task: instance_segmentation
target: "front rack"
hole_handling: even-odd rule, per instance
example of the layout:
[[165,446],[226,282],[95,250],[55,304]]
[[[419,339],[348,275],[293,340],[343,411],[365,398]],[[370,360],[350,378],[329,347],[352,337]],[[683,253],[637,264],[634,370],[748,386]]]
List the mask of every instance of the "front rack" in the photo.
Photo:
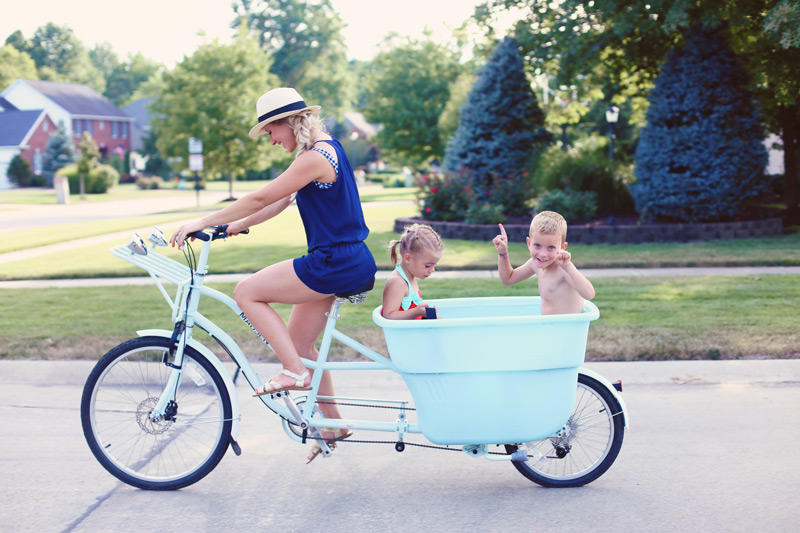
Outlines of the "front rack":
[[146,255],[137,254],[132,251],[125,244],[109,249],[112,254],[147,271],[153,276],[163,279],[179,286],[187,284],[192,280],[192,273],[189,267],[156,252],[155,247],[148,248]]

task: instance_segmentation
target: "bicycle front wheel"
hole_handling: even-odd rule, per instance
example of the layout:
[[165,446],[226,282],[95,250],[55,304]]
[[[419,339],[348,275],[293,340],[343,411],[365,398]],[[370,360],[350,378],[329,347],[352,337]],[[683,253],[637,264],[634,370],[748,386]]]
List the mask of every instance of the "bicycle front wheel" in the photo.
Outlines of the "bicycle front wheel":
[[174,490],[193,484],[207,475],[221,460],[230,442],[232,407],[224,381],[212,364],[202,354],[186,346],[182,373],[175,397],[169,403],[165,416],[155,419],[150,416],[173,370],[162,362],[164,353],[169,351],[169,339],[158,337],[141,337],[124,342],[111,350],[97,363],[86,382],[81,403],[81,416],[84,435],[92,452],[105,469],[122,481],[136,487],[151,490]]
[[525,461],[512,461],[514,467],[528,479],[546,487],[575,487],[584,485],[596,479],[608,470],[615,460],[621,448],[624,432],[624,423],[621,406],[612,393],[604,386],[591,377],[579,374],[576,403],[573,413],[560,432],[544,440],[514,445],[506,445],[507,452],[512,453],[524,448],[529,458]]

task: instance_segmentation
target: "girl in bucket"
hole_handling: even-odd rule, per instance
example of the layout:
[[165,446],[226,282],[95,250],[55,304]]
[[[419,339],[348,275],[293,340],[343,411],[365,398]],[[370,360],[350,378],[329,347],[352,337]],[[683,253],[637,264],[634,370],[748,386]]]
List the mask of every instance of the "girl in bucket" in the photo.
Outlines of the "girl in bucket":
[[[308,106],[294,88],[276,88],[259,97],[256,106],[256,123],[248,134],[254,138],[264,135],[268,141],[296,154],[294,161],[283,173],[260,189],[242,197],[221,210],[181,226],[169,241],[174,245],[181,246],[187,235],[213,225],[228,224],[228,234],[235,235],[278,214],[291,204],[295,197],[307,238],[308,251],[307,255],[268,266],[239,283],[234,290],[235,300],[257,332],[272,345],[283,366],[282,371],[255,391],[257,396],[288,390],[308,390],[312,377],[300,358],[316,359],[318,354],[315,344],[327,321],[325,314],[334,300],[334,294],[371,288],[377,268],[373,256],[364,242],[369,232],[364,219],[353,170],[341,144],[325,131],[319,114],[320,106]],[[322,437],[329,443],[349,437],[352,432],[336,428],[322,430]],[[320,408],[327,418],[342,418],[334,401],[320,403]],[[319,393],[325,396],[335,395],[329,372],[322,375]],[[288,326],[273,307],[274,303],[292,304]],[[320,451],[316,444],[307,460],[312,460]]]
[[391,262],[397,266],[384,284],[382,314],[386,319],[417,319],[435,317],[434,308],[430,308],[422,299],[417,280],[429,277],[433,272],[443,253],[443,245],[441,237],[430,226],[422,224],[414,224],[406,227],[400,239],[391,241],[389,246]]

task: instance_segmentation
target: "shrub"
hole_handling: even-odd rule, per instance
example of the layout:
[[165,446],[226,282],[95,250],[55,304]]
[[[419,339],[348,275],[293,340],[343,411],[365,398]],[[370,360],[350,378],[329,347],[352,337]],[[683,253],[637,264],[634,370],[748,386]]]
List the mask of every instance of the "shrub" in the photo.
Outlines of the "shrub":
[[471,190],[463,174],[448,174],[442,175],[426,174],[417,179],[416,184],[419,188],[418,196],[420,200],[422,217],[427,220],[447,221],[462,218],[469,206]]
[[[84,181],[85,194],[99,194],[106,193],[110,187],[112,187],[118,183],[119,175],[115,169],[108,165],[98,165],[90,170],[89,174]],[[64,176],[68,178],[70,194],[80,194],[80,177],[78,171],[77,164],[71,164],[61,168],[56,172],[55,176]]]
[[483,189],[483,195],[479,194],[472,173],[466,170],[457,174],[449,173],[424,175],[416,181],[423,219],[444,221],[463,219],[467,222],[477,224],[503,222],[507,216],[528,216],[531,212],[533,189],[532,181],[526,172],[515,173],[505,177],[493,177],[487,188]]
[[400,188],[405,187],[406,179],[405,174],[401,173],[394,173],[390,174],[380,174],[380,181],[384,188]]
[[536,211],[554,211],[562,215],[570,223],[591,221],[594,218],[597,211],[597,194],[592,191],[582,191],[554,189],[542,194],[535,202]]
[[542,190],[567,189],[578,191],[592,191],[596,193],[597,211],[603,215],[614,215],[634,213],[634,201],[628,185],[632,182],[632,172],[630,166],[618,162],[612,171],[607,151],[608,139],[600,136],[593,136],[580,141],[566,152],[555,146],[551,147],[540,159],[540,164],[534,176],[534,183]]
[[148,190],[153,190],[160,189],[163,185],[163,179],[159,176],[155,176],[141,175],[136,178],[136,185],[139,189]]
[[532,179],[526,171],[516,172],[506,176],[493,178],[489,195],[489,200],[508,216],[526,216],[531,214],[531,206],[535,191]]
[[109,189],[119,184],[120,174],[114,167],[110,165],[100,164],[93,169],[91,173],[95,174],[97,178],[105,182],[106,188],[101,192],[105,192]]
[[503,206],[501,205],[487,203],[477,204],[473,204],[466,210],[464,222],[468,224],[482,224],[482,225],[503,223],[507,220],[503,210]]
[[42,176],[33,173],[28,162],[18,154],[10,162],[7,171],[7,176],[10,181],[20,187],[43,187],[46,183],[46,179]]

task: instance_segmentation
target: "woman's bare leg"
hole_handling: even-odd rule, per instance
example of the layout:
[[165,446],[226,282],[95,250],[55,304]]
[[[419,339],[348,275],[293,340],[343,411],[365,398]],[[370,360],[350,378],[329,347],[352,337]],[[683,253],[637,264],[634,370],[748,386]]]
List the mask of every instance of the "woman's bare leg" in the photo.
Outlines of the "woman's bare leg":
[[[321,300],[294,305],[289,320],[288,329],[291,337],[294,342],[297,353],[302,357],[309,359],[316,360],[318,356],[318,351],[316,347],[316,340],[324,329],[327,319],[325,313],[329,311],[334,298],[330,296]],[[322,396],[335,396],[330,372],[325,372],[322,377],[319,392]],[[319,406],[326,418],[341,418],[337,404],[327,401]]]
[[[288,329],[280,316],[269,303],[302,304],[323,301],[329,302],[330,296],[311,290],[296,276],[291,259],[270,266],[256,273],[237,284],[234,293],[235,300],[255,329],[271,344],[284,368],[299,375],[306,371],[300,359]],[[271,380],[283,386],[295,385],[295,380],[285,375],[281,374]],[[303,384],[307,385],[311,382],[308,377]]]

